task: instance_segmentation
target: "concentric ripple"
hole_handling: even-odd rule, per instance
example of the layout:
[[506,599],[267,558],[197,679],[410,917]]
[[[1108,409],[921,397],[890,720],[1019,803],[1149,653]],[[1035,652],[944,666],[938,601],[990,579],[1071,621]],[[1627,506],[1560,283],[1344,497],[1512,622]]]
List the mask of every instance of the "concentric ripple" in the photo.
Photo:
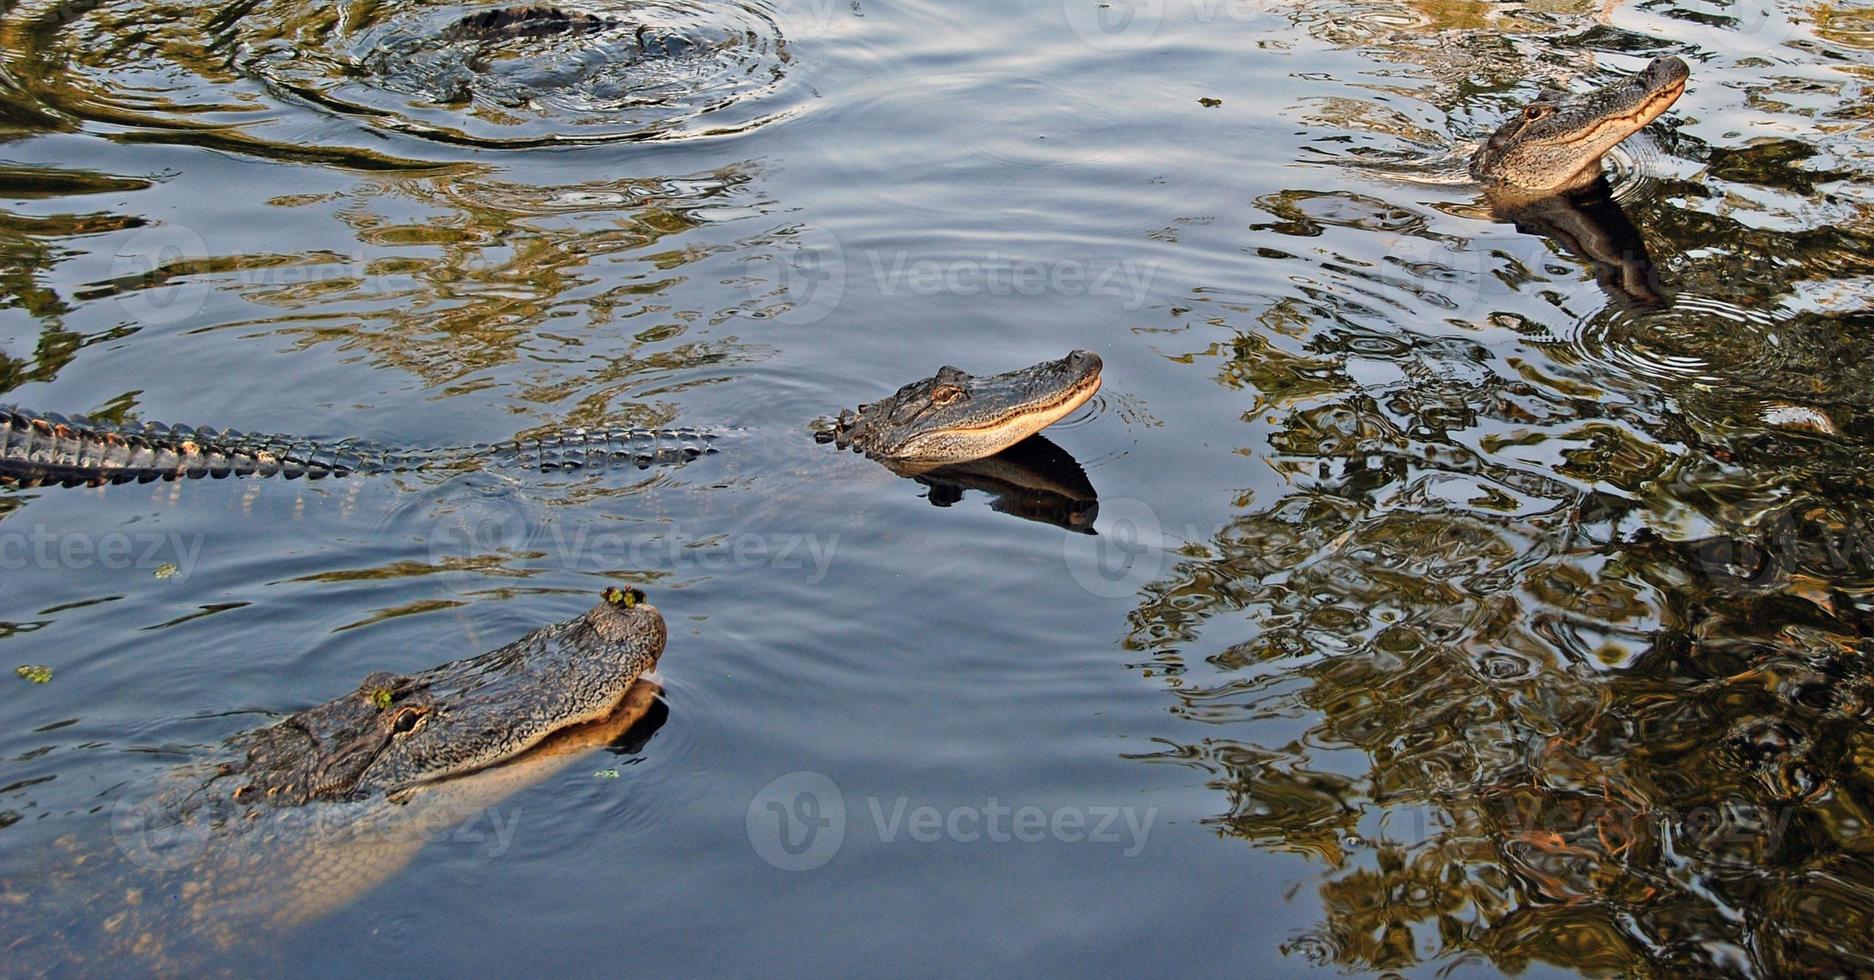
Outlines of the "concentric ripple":
[[19,8],[3,26],[10,67],[25,89],[53,111],[86,120],[138,127],[222,132],[265,153],[269,144],[304,144],[304,106],[371,127],[445,142],[497,147],[655,139],[743,131],[779,113],[768,100],[783,84],[790,56],[773,19],[758,2],[705,3],[700,0],[588,0],[562,5],[569,16],[551,30],[475,30],[462,25],[503,5],[420,2],[310,4],[281,0],[239,5],[142,4],[121,0],[94,5],[46,4]]
[[1782,373],[1790,355],[1777,331],[1779,320],[1771,314],[1704,297],[1680,295],[1668,310],[1640,312],[1611,307],[1582,323],[1572,339],[1575,347],[1589,359],[1616,369],[1624,375],[1653,381],[1680,380],[1720,385],[1772,379]]

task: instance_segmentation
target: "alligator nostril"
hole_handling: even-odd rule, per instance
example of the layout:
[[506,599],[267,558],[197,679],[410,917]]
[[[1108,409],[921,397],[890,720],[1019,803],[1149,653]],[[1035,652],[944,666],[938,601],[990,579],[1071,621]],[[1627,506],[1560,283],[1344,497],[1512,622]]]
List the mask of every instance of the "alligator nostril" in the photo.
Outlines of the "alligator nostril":
[[1067,359],[1070,366],[1076,369],[1099,369],[1102,365],[1102,361],[1098,355],[1090,351],[1082,349],[1071,351]]

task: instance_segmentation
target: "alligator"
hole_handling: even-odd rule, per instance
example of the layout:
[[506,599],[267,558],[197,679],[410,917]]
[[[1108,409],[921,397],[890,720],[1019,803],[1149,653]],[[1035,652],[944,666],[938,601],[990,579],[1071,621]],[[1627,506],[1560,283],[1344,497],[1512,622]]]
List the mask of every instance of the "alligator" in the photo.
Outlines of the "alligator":
[[[475,463],[549,471],[678,463],[717,452],[715,434],[692,428],[664,429],[637,428],[573,429],[543,437],[518,438],[506,443],[432,449],[395,447],[348,439],[325,443],[300,437],[144,423],[120,424],[0,406],[0,486],[81,485],[250,476],[318,479],[459,468]],[[1101,387],[1101,359],[1090,351],[1076,350],[1060,359],[981,379],[947,365],[932,377],[905,385],[891,397],[841,413],[833,426],[815,436],[890,463],[904,475],[994,455],[1049,426],[1086,402]]]
[[554,6],[532,5],[494,8],[463,17],[445,30],[442,36],[448,40],[483,40],[594,32],[619,27],[622,23],[616,19],[589,13],[571,12]]
[[[466,16],[453,23],[440,34],[445,42],[469,42],[482,43],[565,35],[592,34],[617,30],[627,26],[622,20],[592,13],[568,11],[558,7],[543,5],[529,5],[494,8]],[[695,45],[678,35],[652,32],[647,25],[638,25],[634,31],[635,40],[645,55],[681,56]]]
[[904,385],[892,396],[840,413],[832,426],[816,432],[816,440],[877,458],[905,477],[948,464],[963,463],[997,454],[1063,418],[1090,399],[1101,385],[1102,359],[1088,350],[1074,350],[1062,358],[988,377],[977,378],[953,366],[943,366],[934,376]]
[[1608,151],[1665,112],[1684,92],[1690,68],[1677,56],[1654,59],[1638,73],[1579,96],[1534,102],[1503,124],[1474,154],[1468,167],[1473,178],[1508,195],[1553,194],[1589,184],[1601,174],[1600,161]]
[[[396,874],[425,844],[470,821],[483,820],[501,799],[560,770],[585,750],[611,743],[633,729],[653,709],[658,689],[648,676],[664,651],[668,630],[660,612],[636,589],[609,588],[594,607],[578,617],[540,628],[501,648],[412,674],[372,673],[356,690],[266,727],[228,738],[223,752],[164,774],[148,795],[126,794],[113,811],[112,830],[132,906],[104,924],[104,937],[74,935],[97,924],[98,915],[61,915],[57,891],[15,904],[27,917],[7,953],[15,964],[72,956],[95,965],[99,945],[127,944],[143,957],[168,959],[170,966],[268,936],[331,912]],[[43,892],[60,879],[56,872],[38,877]],[[95,870],[78,877],[95,894]]]
[[85,485],[236,476],[308,478],[363,476],[436,469],[455,469],[474,462],[546,471],[627,466],[641,468],[676,463],[717,452],[713,434],[693,429],[614,428],[569,430],[542,437],[517,438],[506,443],[435,449],[404,449],[349,439],[326,443],[290,436],[245,434],[234,430],[199,429],[148,423],[122,425],[0,406],[0,486]]

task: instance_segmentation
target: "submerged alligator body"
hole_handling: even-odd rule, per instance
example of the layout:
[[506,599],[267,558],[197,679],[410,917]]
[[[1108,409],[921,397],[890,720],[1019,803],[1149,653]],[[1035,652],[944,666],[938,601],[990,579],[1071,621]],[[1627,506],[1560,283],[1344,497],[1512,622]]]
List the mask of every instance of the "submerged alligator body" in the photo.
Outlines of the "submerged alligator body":
[[[68,958],[95,966],[102,951],[120,952],[160,972],[192,972],[195,962],[331,912],[396,874],[422,847],[474,822],[477,841],[502,799],[559,771],[582,753],[625,737],[656,707],[657,687],[646,678],[663,653],[667,635],[664,619],[636,590],[608,589],[594,608],[573,619],[543,627],[499,649],[413,674],[372,673],[354,692],[227,741],[224,755],[184,766],[162,776],[153,792],[128,791],[115,803],[111,829],[129,906],[111,918],[60,909],[59,871],[38,877],[39,894],[3,916],[29,915],[0,933],[17,936],[7,951],[12,963],[56,968]],[[76,878],[95,893],[95,870]],[[103,935],[80,935],[103,919]]]
[[600,31],[622,26],[618,20],[589,13],[571,12],[558,7],[541,5],[494,8],[464,17],[445,30],[442,36],[448,40],[485,40]]
[[943,366],[934,376],[905,385],[889,397],[840,413],[832,428],[816,433],[816,439],[866,454],[907,475],[940,466],[980,459],[1001,452],[1060,420],[1086,402],[1101,386],[1102,359],[1090,351],[1074,350],[1063,358],[992,376],[978,378],[952,366]]
[[401,449],[352,440],[323,443],[297,437],[149,424],[119,426],[75,416],[70,418],[0,406],[0,486],[80,485],[237,476],[309,478],[360,476],[456,467],[474,461],[546,471],[672,464],[716,452],[712,434],[693,429],[575,429],[550,436],[447,449]]
[[[620,30],[628,26],[623,20],[590,13],[569,11],[555,6],[532,5],[494,8],[464,17],[443,31],[440,38],[447,42],[488,43],[569,35],[595,34]],[[641,53],[647,56],[677,56],[689,52],[696,44],[678,35],[652,31],[648,26],[640,25],[633,30],[633,37]]]
[[1510,194],[1555,193],[1591,184],[1599,175],[1603,155],[1662,114],[1683,94],[1690,69],[1679,57],[1661,57],[1636,74],[1593,91],[1566,99],[1536,101],[1503,124],[1471,157],[1470,175],[1489,186]]

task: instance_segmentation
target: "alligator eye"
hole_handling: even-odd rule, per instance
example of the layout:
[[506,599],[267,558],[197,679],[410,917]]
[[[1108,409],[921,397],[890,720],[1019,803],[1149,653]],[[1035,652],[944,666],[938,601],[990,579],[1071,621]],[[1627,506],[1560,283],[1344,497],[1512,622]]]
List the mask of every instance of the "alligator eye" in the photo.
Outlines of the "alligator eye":
[[933,389],[930,397],[933,404],[939,406],[945,406],[962,399],[965,395],[964,391],[956,385],[942,384]]
[[391,728],[394,735],[408,734],[418,728],[427,714],[424,710],[414,707],[406,707],[398,713],[392,722]]
[[1550,110],[1549,106],[1537,104],[1529,106],[1525,109],[1524,116],[1525,121],[1532,122],[1540,120],[1549,114]]

